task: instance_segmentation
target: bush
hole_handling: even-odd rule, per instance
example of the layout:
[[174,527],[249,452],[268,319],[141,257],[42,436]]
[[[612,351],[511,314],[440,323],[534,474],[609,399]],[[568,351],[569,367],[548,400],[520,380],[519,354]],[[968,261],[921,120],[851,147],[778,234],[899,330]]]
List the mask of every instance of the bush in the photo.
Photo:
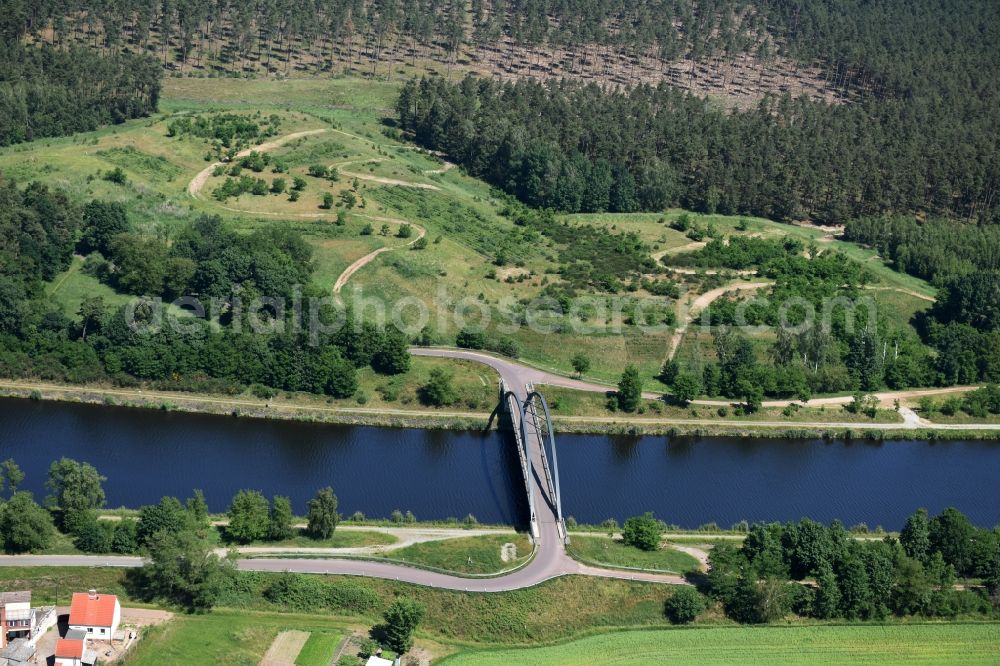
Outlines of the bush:
[[653,551],[659,549],[664,530],[661,522],[656,519],[650,511],[643,515],[630,518],[626,520],[622,531],[625,544],[647,551]]
[[692,622],[706,608],[702,597],[693,587],[678,587],[665,603],[664,610],[666,616],[672,624],[686,624]]
[[328,595],[329,604],[332,609],[354,614],[364,614],[369,613],[381,606],[381,599],[375,591],[363,585],[349,581],[339,581],[329,586]]
[[102,178],[107,181],[120,185],[125,185],[127,182],[127,177],[123,170],[119,167],[116,167],[115,169],[104,172]]
[[474,349],[484,349],[486,346],[486,337],[484,331],[465,328],[461,330],[456,336],[456,345],[461,348]]
[[433,368],[427,382],[418,391],[421,402],[429,406],[445,406],[454,403],[458,398],[457,391],[452,383],[452,374],[441,368]]

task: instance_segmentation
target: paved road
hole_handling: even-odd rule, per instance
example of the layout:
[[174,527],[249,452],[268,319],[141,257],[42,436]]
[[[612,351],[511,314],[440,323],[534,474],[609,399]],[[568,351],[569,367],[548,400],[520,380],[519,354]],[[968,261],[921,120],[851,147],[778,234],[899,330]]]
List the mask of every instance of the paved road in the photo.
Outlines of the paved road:
[[[540,548],[539,552],[528,565],[508,575],[490,578],[465,578],[396,564],[346,559],[304,559],[268,558],[238,559],[235,565],[243,571],[277,572],[290,571],[300,573],[373,577],[456,591],[483,592],[501,592],[527,588],[557,577],[573,574],[668,584],[687,584],[681,576],[636,573],[598,569],[580,564],[566,555],[559,544],[557,548]],[[37,567],[111,567],[132,568],[142,566],[143,558],[119,556],[54,555],[18,555],[14,556],[0,556],[0,566]]]
[[[236,565],[244,571],[290,571],[303,573],[349,575],[375,577],[445,589],[475,592],[500,592],[526,588],[560,576],[576,574],[630,580],[674,584],[687,584],[681,576],[605,570],[581,564],[568,556],[559,533],[554,507],[554,499],[549,497],[541,466],[539,442],[533,437],[528,437],[534,474],[532,480],[535,497],[535,512],[539,530],[539,537],[535,554],[528,564],[507,575],[490,578],[467,578],[389,563],[344,559],[255,558],[237,560]],[[507,385],[522,400],[527,396],[527,384],[546,381],[547,375],[531,368],[480,353],[460,350],[418,349],[413,351],[416,355],[461,358],[481,362],[496,369]],[[28,555],[24,556],[0,556],[0,566],[97,566],[136,567],[142,565],[142,559],[137,557],[91,556]],[[575,387],[576,381],[566,379],[567,385]]]

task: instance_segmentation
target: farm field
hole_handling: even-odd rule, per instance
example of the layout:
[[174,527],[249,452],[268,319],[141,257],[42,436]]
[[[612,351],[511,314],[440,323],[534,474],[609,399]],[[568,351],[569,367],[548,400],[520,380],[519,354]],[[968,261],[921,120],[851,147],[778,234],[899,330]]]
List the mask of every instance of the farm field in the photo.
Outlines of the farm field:
[[[207,615],[178,615],[170,622],[152,629],[125,661],[129,666],[139,666],[169,663],[192,665],[234,665],[256,663],[264,656],[275,637],[282,631],[293,630],[308,632],[310,637],[303,650],[309,649],[304,664],[318,663],[312,654],[333,642],[334,647],[343,631],[342,625],[317,615],[301,615],[270,613],[250,613],[227,610],[217,610]],[[323,644],[311,643],[316,636],[322,637]]]
[[704,665],[745,664],[935,664],[993,664],[1000,646],[1000,624],[941,624],[935,625],[741,627],[737,628],[688,628],[662,631],[629,631],[597,635],[565,644],[535,649],[471,652],[450,657],[440,662],[449,666],[489,666],[516,663],[530,663],[536,666],[567,666],[583,663],[596,665],[631,663],[677,663]]

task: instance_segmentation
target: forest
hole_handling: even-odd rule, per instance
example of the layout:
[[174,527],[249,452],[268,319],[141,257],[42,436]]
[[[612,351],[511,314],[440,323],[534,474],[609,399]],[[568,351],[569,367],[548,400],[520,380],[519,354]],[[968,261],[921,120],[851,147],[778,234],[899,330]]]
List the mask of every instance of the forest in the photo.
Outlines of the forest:
[[937,218],[923,220],[902,216],[849,219],[845,229],[845,239],[873,247],[884,257],[892,262],[896,269],[936,284],[944,284],[950,279],[980,270],[985,271],[1000,271],[1000,226],[967,224],[955,225],[948,220]]
[[566,81],[501,83],[471,78],[457,84],[441,80],[414,81],[404,88],[397,106],[401,124],[423,145],[446,152],[470,171],[533,205],[567,211],[611,211],[658,210],[670,204],[706,212],[749,213],[782,220],[807,218],[837,224],[856,217],[917,212],[981,222],[997,222],[999,211],[1000,154],[996,126],[1000,105],[1000,10],[994,3],[968,2],[947,4],[895,0],[865,7],[854,3],[817,0],[803,3],[755,2],[788,51],[807,63],[818,59],[828,71],[850,69],[865,82],[866,93],[850,104],[827,104],[785,97],[764,98],[757,108],[729,113],[707,100],[694,98],[668,86],[640,86],[618,90]]
[[[775,621],[791,612],[801,616],[821,619],[882,620],[890,616],[924,615],[930,617],[952,617],[992,612],[990,595],[1000,587],[1000,564],[997,530],[976,528],[962,512],[950,507],[933,518],[922,508],[908,518],[898,538],[888,537],[882,540],[853,538],[839,521],[827,526],[805,518],[795,523],[755,523],[740,547],[723,543],[712,548],[707,588],[710,595],[721,602],[728,616],[742,623],[761,623]],[[957,578],[983,578],[985,586],[974,589],[954,589]],[[816,581],[814,585],[800,584],[806,580]]]
[[89,49],[77,47],[65,50],[49,46],[24,46],[16,45],[0,45],[0,145],[9,145],[46,137],[59,136],[94,130],[100,126],[146,116],[156,111],[159,97],[162,71],[156,61],[146,57],[123,54],[103,56]]
[[[421,145],[446,153],[473,174],[513,194],[529,205],[569,212],[620,212],[655,211],[678,206],[706,213],[749,214],[779,220],[807,219],[836,225],[848,219],[897,211],[920,212],[992,222],[1000,218],[1000,199],[994,196],[1000,163],[996,134],[989,127],[998,111],[981,106],[972,120],[962,120],[969,103],[933,115],[921,103],[937,106],[937,98],[905,102],[892,100],[846,105],[827,105],[787,97],[766,99],[754,110],[731,113],[665,85],[611,93],[595,85],[561,82],[542,84],[528,79],[506,84],[470,76],[458,84],[439,78],[410,81],[402,90],[398,103],[399,124]],[[968,149],[970,159],[956,160],[955,152]]]
[[[389,376],[409,370],[408,339],[393,328],[379,329],[369,324],[335,326],[337,314],[321,304],[303,314],[327,325],[328,333],[293,326],[294,309],[254,304],[256,297],[292,297],[301,285],[301,297],[324,295],[308,283],[312,273],[310,246],[293,233],[275,229],[248,235],[237,234],[216,217],[201,217],[181,229],[172,243],[135,234],[127,215],[119,204],[95,201],[79,207],[62,192],[36,183],[21,189],[11,180],[0,180],[0,299],[0,375],[82,383],[105,380],[127,387],[146,381],[162,388],[237,394],[249,385],[262,395],[271,395],[275,389],[313,392],[340,398],[353,396],[357,387],[356,368],[368,366]],[[67,268],[74,252],[89,253],[84,268],[123,292],[143,295],[133,306],[110,307],[100,296],[84,299],[74,319],[67,316],[44,297],[43,283]],[[197,317],[176,313],[182,326],[161,326],[164,306],[155,301],[193,292],[217,302],[220,310]],[[240,317],[259,321],[269,335],[257,335]]]

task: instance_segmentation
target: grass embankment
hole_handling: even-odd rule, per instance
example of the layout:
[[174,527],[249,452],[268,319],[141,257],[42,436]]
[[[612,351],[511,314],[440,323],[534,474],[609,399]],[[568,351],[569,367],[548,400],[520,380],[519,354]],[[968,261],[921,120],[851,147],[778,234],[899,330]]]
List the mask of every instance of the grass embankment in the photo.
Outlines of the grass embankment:
[[666,546],[654,551],[644,551],[625,544],[622,540],[603,536],[586,536],[573,534],[566,552],[576,559],[587,564],[617,568],[637,569],[682,574],[699,569],[699,563],[694,557]]
[[[870,424],[877,423],[892,424],[904,422],[902,417],[892,409],[879,409],[874,418],[861,414],[853,414],[843,405],[831,405],[815,407],[764,407],[751,414],[738,414],[734,406],[722,407],[692,404],[686,407],[666,403],[662,401],[645,400],[641,406],[641,411],[633,415],[649,419],[710,419],[715,422],[752,422],[756,421],[798,423],[837,423],[852,422]],[[554,416],[625,417],[630,415],[608,410],[608,398],[605,394],[545,385],[540,385],[539,389],[545,396]]]
[[519,663],[541,666],[568,666],[584,663],[594,665],[629,663],[677,663],[707,665],[740,664],[963,664],[995,664],[1000,648],[1000,624],[915,624],[911,625],[689,628],[664,631],[627,631],[598,635],[559,645],[533,649],[471,652],[453,656],[440,662],[449,666],[496,666]]
[[[318,579],[333,589],[363,590],[364,594],[350,593],[351,598],[373,599],[362,614],[352,613],[343,623],[370,625],[381,620],[381,613],[399,596],[408,596],[422,603],[428,610],[419,635],[426,639],[476,645],[526,645],[562,640],[600,629],[623,627],[666,626],[662,604],[671,591],[666,586],[619,580],[573,576],[559,578],[528,589],[502,593],[482,594],[440,590],[386,580],[341,576],[325,576]],[[125,572],[120,569],[79,567],[0,567],[0,589],[32,589],[35,603],[67,605],[71,591],[95,587],[108,594],[118,594],[125,605],[136,605],[124,586]],[[271,613],[283,609],[264,600],[261,591],[266,584],[282,574],[242,573],[246,584],[226,595],[225,607],[239,609],[241,614],[253,618],[247,611]],[[334,618],[346,611],[336,608],[306,609]],[[295,616],[280,616],[289,618],[287,628],[297,629]],[[227,612],[221,607],[208,617]]]
[[[467,537],[420,543],[385,553],[381,556],[400,562],[463,574],[494,574],[514,568],[525,562],[532,554],[532,546],[525,534],[505,534]],[[501,557],[501,547],[508,542],[516,545],[516,558],[505,563]]]
[[[255,418],[288,419],[336,423],[400,426],[418,425],[426,427],[482,428],[495,405],[498,376],[493,370],[481,364],[455,360],[413,357],[410,372],[390,377],[378,375],[368,367],[358,371],[359,390],[353,398],[341,400],[305,393],[276,392],[269,398],[259,397],[247,390],[238,395],[192,393],[161,388],[170,384],[160,383],[142,388],[121,388],[103,384],[81,385],[56,384],[31,380],[0,380],[0,395],[112,405],[219,414]],[[452,375],[452,383],[462,400],[442,409],[428,407],[421,403],[418,393],[434,368],[443,368]]]
[[292,538],[280,541],[268,541],[252,542],[248,544],[234,544],[228,539],[224,527],[211,531],[210,536],[221,545],[243,545],[251,547],[286,548],[354,548],[389,545],[396,543],[398,539],[393,535],[375,531],[345,530],[337,530],[329,539],[321,540],[314,539],[306,535],[304,530],[298,530],[298,534]]

